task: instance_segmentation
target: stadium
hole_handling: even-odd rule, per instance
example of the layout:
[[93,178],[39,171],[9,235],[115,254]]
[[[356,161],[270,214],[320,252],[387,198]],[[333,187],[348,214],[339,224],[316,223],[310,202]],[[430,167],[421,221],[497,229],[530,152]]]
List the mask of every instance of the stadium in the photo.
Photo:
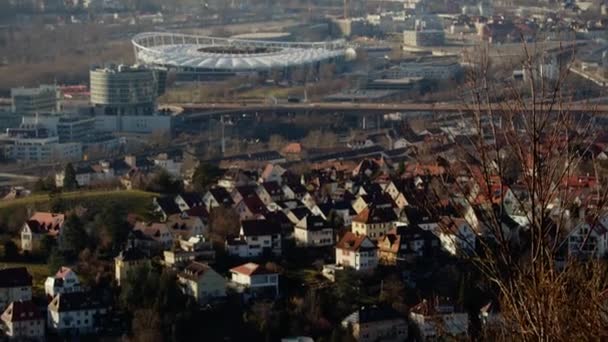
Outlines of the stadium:
[[171,33],[148,32],[139,34],[133,37],[132,41],[135,51],[135,56],[137,63],[147,65],[167,68],[171,70],[175,70],[179,80],[186,81],[195,81],[216,80],[236,75],[258,75],[262,76],[277,75],[287,77],[298,70],[305,70],[314,74],[319,72],[322,64],[335,64],[338,69],[347,61],[354,59],[356,55],[355,51],[347,46],[344,40],[308,43],[284,42],[231,38],[221,38]]

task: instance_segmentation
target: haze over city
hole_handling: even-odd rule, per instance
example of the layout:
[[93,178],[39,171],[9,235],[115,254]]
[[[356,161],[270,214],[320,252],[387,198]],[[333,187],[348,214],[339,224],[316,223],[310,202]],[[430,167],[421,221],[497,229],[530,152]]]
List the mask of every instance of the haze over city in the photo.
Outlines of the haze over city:
[[0,341],[279,341],[283,342],[394,341],[584,341],[608,339],[608,211],[608,119],[608,1],[597,0],[0,0]]

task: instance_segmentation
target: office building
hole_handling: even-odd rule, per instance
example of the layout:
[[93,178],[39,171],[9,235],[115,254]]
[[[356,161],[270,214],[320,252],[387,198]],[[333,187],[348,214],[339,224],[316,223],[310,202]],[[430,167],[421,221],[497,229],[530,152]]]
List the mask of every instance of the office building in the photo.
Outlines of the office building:
[[61,109],[60,92],[58,88],[54,85],[42,85],[37,88],[15,88],[11,89],[12,111],[21,114],[27,114],[51,112],[57,112]]
[[129,66],[121,65],[102,68],[95,68],[90,71],[91,95],[91,102],[95,116],[95,130],[107,132],[126,132],[149,133],[157,131],[171,130],[171,116],[164,113],[156,112],[156,97],[165,90],[166,70],[144,68],[140,66]]
[[49,134],[47,129],[38,125],[22,125],[20,127],[7,129],[6,134],[0,136],[0,144],[7,159],[22,161],[43,162],[73,160],[77,160],[82,158],[82,144],[76,142],[60,143],[58,136]]

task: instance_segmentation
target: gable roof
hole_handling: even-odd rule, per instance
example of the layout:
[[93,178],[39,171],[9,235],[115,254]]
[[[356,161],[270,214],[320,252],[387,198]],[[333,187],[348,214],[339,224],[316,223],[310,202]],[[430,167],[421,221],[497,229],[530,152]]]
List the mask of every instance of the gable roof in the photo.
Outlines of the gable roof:
[[245,220],[241,222],[242,229],[243,235],[248,236],[276,235],[281,233],[281,228],[277,223],[264,219],[262,220]]
[[209,189],[209,192],[218,203],[226,205],[231,205],[235,204],[230,194],[225,188],[221,187],[217,187]]
[[170,215],[180,213],[181,211],[175,201],[174,197],[170,197],[169,196],[165,197],[159,197],[155,198],[156,203],[160,208],[167,216]]
[[186,193],[181,193],[177,195],[183,199],[189,207],[195,207],[200,205],[203,201],[202,202],[202,198],[198,193],[192,192],[184,192]]
[[179,273],[180,277],[195,281],[197,281],[208,272],[213,270],[209,265],[194,261],[189,264],[189,265],[185,267],[183,271]]
[[267,269],[265,266],[250,262],[245,264],[235,267],[231,269],[230,270],[231,273],[237,273],[248,276],[256,275],[269,274],[276,274],[276,272],[273,272]]
[[33,215],[32,215],[26,223],[31,230],[36,233],[48,233],[56,235],[64,224],[65,218],[64,214],[45,212],[37,212]]
[[375,245],[367,236],[363,235],[357,235],[351,232],[346,232],[340,240],[336,246],[336,248],[356,252],[362,250],[367,250],[376,249]]
[[319,215],[308,215],[301,219],[298,223],[296,227],[310,231],[319,231],[325,229],[332,229],[328,222]]
[[356,216],[353,219],[354,222],[369,224],[376,223],[384,223],[393,222],[398,219],[393,209],[389,208],[379,208],[372,206],[364,209]]
[[59,312],[76,311],[84,310],[99,309],[103,307],[101,300],[93,294],[88,292],[72,292],[70,293],[65,293],[56,295],[48,306],[50,310]]
[[29,273],[26,267],[17,267],[15,268],[10,268],[0,269],[0,288],[21,287],[32,286],[32,277]]
[[4,312],[1,317],[4,322],[15,322],[24,321],[39,320],[43,320],[43,317],[40,311],[33,301],[17,301],[13,302],[8,306]]

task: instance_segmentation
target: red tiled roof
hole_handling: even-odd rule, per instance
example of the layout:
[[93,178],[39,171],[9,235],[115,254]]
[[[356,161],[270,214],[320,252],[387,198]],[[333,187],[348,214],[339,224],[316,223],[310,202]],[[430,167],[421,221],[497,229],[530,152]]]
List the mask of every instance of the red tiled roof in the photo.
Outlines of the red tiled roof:
[[265,267],[264,266],[253,263],[250,262],[230,269],[231,273],[237,273],[249,276],[253,275],[270,274],[274,274],[277,272],[273,272],[269,270]]
[[364,241],[367,239],[371,242],[365,235],[357,235],[351,232],[347,232],[340,240],[336,246],[336,248],[355,252],[359,250]]

